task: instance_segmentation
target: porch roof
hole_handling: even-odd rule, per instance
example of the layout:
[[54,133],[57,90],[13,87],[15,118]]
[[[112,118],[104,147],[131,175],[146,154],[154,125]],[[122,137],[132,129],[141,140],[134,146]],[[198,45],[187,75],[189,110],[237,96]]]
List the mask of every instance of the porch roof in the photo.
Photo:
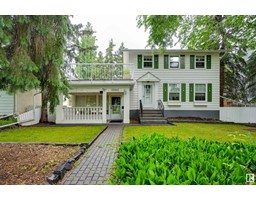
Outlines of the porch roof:
[[107,86],[128,86],[133,87],[135,83],[135,81],[131,79],[124,80],[124,79],[122,80],[91,80],[74,80],[70,81],[70,85],[73,86],[91,86],[98,86],[102,85]]

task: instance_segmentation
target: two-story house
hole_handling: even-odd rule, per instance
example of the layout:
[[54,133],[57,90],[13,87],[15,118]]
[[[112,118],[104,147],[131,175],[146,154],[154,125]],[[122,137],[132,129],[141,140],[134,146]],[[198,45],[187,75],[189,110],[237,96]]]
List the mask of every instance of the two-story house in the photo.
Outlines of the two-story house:
[[163,52],[155,50],[148,50],[132,49],[123,51],[123,64],[76,64],[72,67],[81,75],[69,78],[72,87],[67,105],[63,106],[63,96],[60,94],[61,105],[57,106],[56,113],[56,123],[106,123],[110,121],[120,120],[124,123],[129,123],[131,118],[137,118],[141,110],[163,110],[165,117],[191,117],[212,118],[219,119],[219,88],[220,66],[219,51],[189,50],[166,50]]

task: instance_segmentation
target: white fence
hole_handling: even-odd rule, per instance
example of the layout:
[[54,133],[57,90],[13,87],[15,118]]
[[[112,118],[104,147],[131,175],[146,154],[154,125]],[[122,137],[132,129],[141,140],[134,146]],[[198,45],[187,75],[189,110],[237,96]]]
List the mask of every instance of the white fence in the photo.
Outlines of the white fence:
[[102,118],[102,107],[63,107],[64,115],[64,120],[70,121],[75,120],[101,120]]
[[221,107],[220,110],[220,120],[226,122],[244,123],[256,123],[256,107]]
[[23,126],[28,126],[33,125],[39,123],[39,122],[41,115],[41,108],[36,108],[35,111],[35,115],[34,117],[33,110],[23,113],[18,116],[18,122]]

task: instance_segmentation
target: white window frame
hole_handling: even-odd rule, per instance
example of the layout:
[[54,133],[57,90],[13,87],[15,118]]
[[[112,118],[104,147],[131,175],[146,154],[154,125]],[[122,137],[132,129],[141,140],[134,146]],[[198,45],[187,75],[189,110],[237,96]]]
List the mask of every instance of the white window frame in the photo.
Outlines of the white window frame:
[[[153,69],[154,67],[154,56],[152,55],[143,55],[142,61],[143,63],[143,68],[148,69]],[[151,56],[152,58],[152,67],[145,67],[144,63],[146,62],[144,60],[145,56]],[[148,61],[147,60],[147,62],[148,62]]]
[[[207,83],[195,83],[194,86],[194,102],[207,102],[207,95],[208,97],[207,90]],[[198,84],[203,85],[201,84],[205,85],[205,100],[196,100],[196,85],[200,85]]]
[[[169,69],[173,69],[171,70],[176,69],[180,69],[180,55],[169,55]],[[179,58],[178,63],[178,68],[172,68],[170,64],[171,63],[170,58],[173,57],[178,57]]]
[[[205,69],[206,67],[206,56],[204,55],[195,55],[195,69]],[[197,61],[196,60],[197,57],[204,57],[204,67],[202,68],[196,66]],[[201,60],[201,62],[202,62],[202,61]]]
[[[176,83],[178,82],[173,83],[175,82],[171,82],[169,83],[168,84],[168,102],[181,102],[181,83]],[[179,100],[170,100],[170,84],[175,84],[179,85]]]

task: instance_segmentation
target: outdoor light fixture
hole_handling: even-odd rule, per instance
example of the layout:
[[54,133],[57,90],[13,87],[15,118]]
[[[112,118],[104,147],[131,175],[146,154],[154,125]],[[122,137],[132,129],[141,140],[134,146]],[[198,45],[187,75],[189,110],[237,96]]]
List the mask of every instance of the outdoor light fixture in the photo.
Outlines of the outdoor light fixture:
[[103,91],[100,91],[100,94],[103,94]]

